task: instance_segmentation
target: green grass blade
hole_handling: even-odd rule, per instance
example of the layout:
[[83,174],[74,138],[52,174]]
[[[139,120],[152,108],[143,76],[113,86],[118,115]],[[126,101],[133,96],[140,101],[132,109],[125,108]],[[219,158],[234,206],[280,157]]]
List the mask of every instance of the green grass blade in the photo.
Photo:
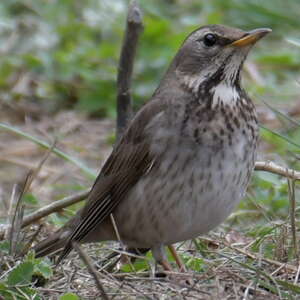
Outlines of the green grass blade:
[[[51,151],[57,155],[65,160],[70,162],[75,165],[91,178],[93,179],[96,177],[96,173],[82,162],[79,160],[74,158],[60,150],[54,147]],[[17,128],[3,123],[0,123],[0,128],[14,133],[27,139],[33,142],[43,148],[47,149],[51,149],[51,145],[29,134],[24,132]]]
[[292,140],[285,136],[277,132],[267,128],[260,124],[260,128],[271,133],[276,136],[281,138],[290,144],[300,149],[300,144],[298,144],[292,141]]
[[283,113],[270,105],[269,103],[262,99],[260,99],[265,105],[275,113],[283,118],[287,120],[293,124],[300,127],[300,122],[298,122],[298,121]]

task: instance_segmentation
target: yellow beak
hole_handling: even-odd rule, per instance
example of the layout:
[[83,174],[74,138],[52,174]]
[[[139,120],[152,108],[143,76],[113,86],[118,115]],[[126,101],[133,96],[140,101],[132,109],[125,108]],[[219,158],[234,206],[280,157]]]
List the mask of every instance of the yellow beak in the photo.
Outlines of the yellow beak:
[[261,28],[257,29],[247,32],[245,36],[231,43],[230,46],[242,47],[253,44],[257,41],[263,37],[267,34],[271,32],[272,30],[268,28]]

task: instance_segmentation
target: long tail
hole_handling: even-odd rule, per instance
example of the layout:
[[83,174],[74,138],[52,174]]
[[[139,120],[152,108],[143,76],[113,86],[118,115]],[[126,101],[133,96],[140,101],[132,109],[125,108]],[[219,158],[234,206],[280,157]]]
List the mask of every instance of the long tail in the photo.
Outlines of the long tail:
[[65,239],[62,239],[62,233],[60,232],[55,232],[53,235],[45,239],[37,244],[34,248],[36,255],[36,257],[41,257],[59,252],[64,248],[66,241]]
[[73,230],[76,226],[79,221],[79,214],[76,215],[76,216],[71,219],[61,228],[53,234],[40,242],[33,248],[37,257],[42,257],[47,255],[51,255],[59,253],[63,250],[68,242],[70,236]]

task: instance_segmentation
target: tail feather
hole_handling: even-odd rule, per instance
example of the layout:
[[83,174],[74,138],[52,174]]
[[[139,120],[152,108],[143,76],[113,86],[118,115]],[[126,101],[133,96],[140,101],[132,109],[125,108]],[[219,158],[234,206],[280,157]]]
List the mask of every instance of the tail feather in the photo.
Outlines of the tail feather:
[[58,231],[51,236],[42,241],[35,246],[34,248],[36,255],[37,258],[52,254],[54,254],[61,251],[64,247],[66,243],[66,239],[62,239],[62,232]]
[[[53,234],[37,244],[34,248],[36,255],[36,257],[42,257],[48,255],[55,255],[53,254],[61,253],[68,244],[69,242],[69,238],[72,232],[77,225],[80,220],[80,215],[79,213],[71,219],[61,228]],[[70,249],[67,254],[72,250],[73,249]],[[64,257],[66,256],[65,254]]]
[[65,259],[72,250],[73,249],[71,243],[70,245],[69,239],[68,241],[65,245],[56,262],[56,265],[58,265],[61,261]]

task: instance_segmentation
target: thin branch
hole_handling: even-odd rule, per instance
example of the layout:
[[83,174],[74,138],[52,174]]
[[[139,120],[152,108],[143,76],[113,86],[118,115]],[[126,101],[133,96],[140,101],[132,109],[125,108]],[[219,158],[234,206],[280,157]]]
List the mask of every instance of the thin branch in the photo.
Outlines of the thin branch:
[[33,223],[42,218],[60,210],[64,208],[79,202],[83,200],[88,196],[89,190],[86,190],[70,196],[69,196],[43,207],[33,213],[26,216],[24,218],[23,222],[22,227],[25,227]]
[[10,226],[8,232],[9,247],[9,251],[10,255],[15,254],[17,245],[17,243],[20,232],[21,227],[20,226],[20,222],[22,222],[23,212],[24,212],[22,204],[22,193],[19,185],[14,185],[11,199],[10,210]]
[[91,274],[95,281],[99,291],[100,291],[102,298],[102,299],[109,300],[109,299],[102,285],[98,276],[97,272],[93,266],[89,258],[86,254],[81,248],[77,242],[73,242],[72,245],[75,250],[76,250],[80,257],[87,267],[90,274]]
[[45,162],[49,156],[52,150],[55,145],[55,142],[51,147],[45,154],[43,158],[39,163],[36,168],[30,170],[27,175],[22,185],[18,185],[18,189],[17,200],[15,208],[15,212],[11,223],[10,224],[10,254],[16,254],[17,245],[21,233],[21,229],[23,224],[23,220],[25,207],[22,203],[23,197],[29,189],[33,181],[36,177]]
[[297,231],[296,224],[296,208],[295,189],[295,181],[290,179],[288,179],[288,190],[290,205],[290,219],[292,236],[293,246],[294,251],[294,255],[297,259],[298,263],[299,261],[297,236],[296,231]]
[[123,249],[123,245],[120,235],[117,225],[114,218],[113,214],[111,212],[110,217],[115,233],[117,238],[119,242],[122,246]]
[[255,170],[258,171],[265,171],[279,175],[284,176],[288,178],[296,180],[300,180],[300,172],[289,168],[285,168],[278,165],[273,162],[269,161],[265,162],[261,161],[255,163]]
[[282,267],[291,272],[297,272],[297,267],[293,265],[285,263],[281,263],[281,262],[264,257],[262,257],[259,255],[249,252],[244,249],[232,246],[228,243],[225,243],[223,242],[225,245],[231,249],[236,251],[252,259],[257,261],[260,259],[265,262],[276,266],[277,267]]
[[132,1],[129,6],[128,11],[125,33],[120,56],[118,69],[117,84],[118,95],[117,96],[117,139],[119,139],[124,131],[132,115],[132,107],[131,90],[130,92],[134,60],[136,52],[139,37],[141,32],[143,28],[142,19],[142,14],[140,9],[136,1]]
[[4,237],[4,239],[10,239],[11,233],[11,229],[13,222],[14,212],[18,198],[17,195],[18,185],[14,183],[10,199],[8,212],[7,217],[7,223],[11,225],[9,226],[2,226],[3,233]]
[[[23,228],[33,223],[38,221],[40,219],[60,210],[64,208],[79,202],[87,198],[88,194],[90,190],[89,189],[84,191],[83,191],[73,195],[69,196],[43,207],[36,211],[26,216],[25,215],[23,219],[22,228]],[[9,230],[10,226],[8,225],[6,226],[0,226],[0,241],[3,237],[5,231]]]
[[[122,250],[126,250],[125,249],[123,242],[122,242],[120,234],[115,220],[113,215],[111,212],[110,217],[111,221],[117,238],[121,246]],[[125,254],[124,255],[122,254],[127,263],[130,265],[132,271],[135,271],[134,267],[131,262],[130,258]],[[122,259],[122,256],[121,257]]]

